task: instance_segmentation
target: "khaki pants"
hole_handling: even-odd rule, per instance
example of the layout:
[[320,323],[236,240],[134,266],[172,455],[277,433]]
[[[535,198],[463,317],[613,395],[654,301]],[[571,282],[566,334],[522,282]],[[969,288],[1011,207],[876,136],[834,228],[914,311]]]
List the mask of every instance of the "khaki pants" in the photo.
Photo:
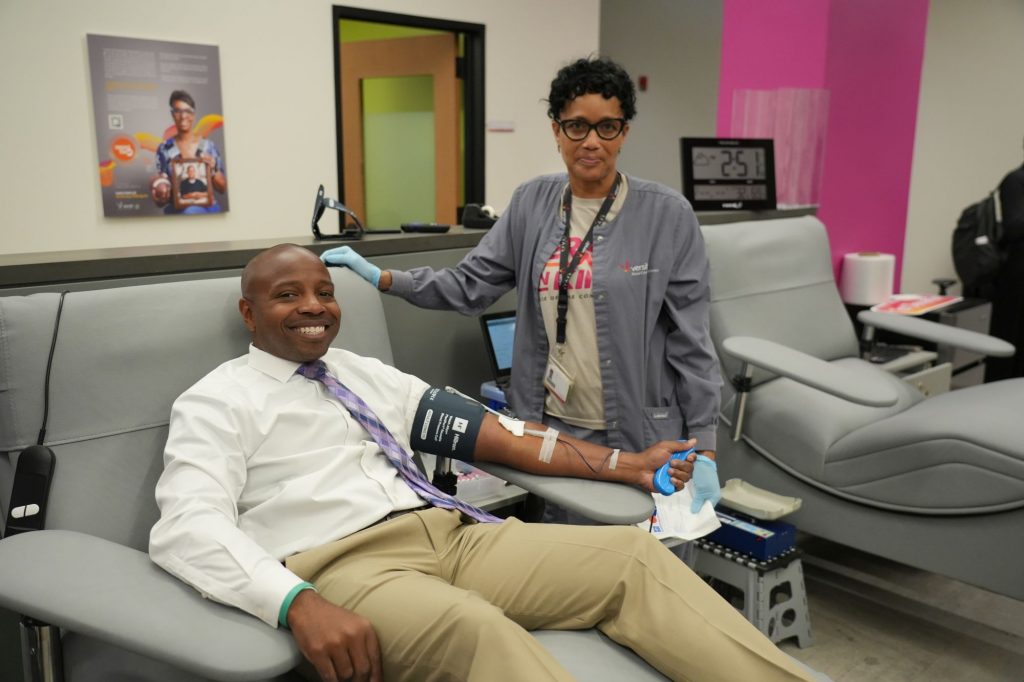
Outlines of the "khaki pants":
[[287,559],[287,568],[316,585],[323,597],[372,621],[381,644],[386,681],[473,680],[481,682],[567,680],[573,679],[527,631],[535,629],[597,629],[633,650],[672,680],[773,682],[810,679],[804,671],[649,534],[630,526],[585,527],[522,523],[512,518],[500,524],[464,524],[457,512],[431,509],[400,517]]

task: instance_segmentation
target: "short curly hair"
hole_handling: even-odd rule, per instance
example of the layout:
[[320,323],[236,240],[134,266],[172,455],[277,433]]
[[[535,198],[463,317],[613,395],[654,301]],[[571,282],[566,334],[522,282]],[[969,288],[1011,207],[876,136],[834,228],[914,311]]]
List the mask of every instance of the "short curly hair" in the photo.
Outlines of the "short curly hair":
[[194,110],[196,107],[195,101],[189,93],[183,90],[175,90],[170,94],[168,104],[173,107],[175,101],[181,101],[186,103]]
[[556,121],[572,100],[586,94],[599,94],[608,99],[615,97],[620,101],[624,118],[628,121],[633,119],[636,114],[636,91],[632,80],[622,66],[607,58],[594,57],[578,59],[560,69],[551,83],[550,92],[548,99],[548,116]]

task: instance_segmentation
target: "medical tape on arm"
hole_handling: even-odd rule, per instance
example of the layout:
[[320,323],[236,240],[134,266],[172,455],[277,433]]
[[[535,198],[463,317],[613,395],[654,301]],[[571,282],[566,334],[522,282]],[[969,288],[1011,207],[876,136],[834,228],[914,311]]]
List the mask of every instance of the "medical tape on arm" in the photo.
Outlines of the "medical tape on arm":
[[555,447],[558,440],[559,432],[553,428],[549,427],[546,431],[541,431],[529,429],[525,429],[525,433],[542,438],[542,443],[539,455],[539,460],[545,463],[550,463]]
[[525,432],[525,422],[503,415],[498,415],[499,424],[512,434],[518,437],[523,437]]

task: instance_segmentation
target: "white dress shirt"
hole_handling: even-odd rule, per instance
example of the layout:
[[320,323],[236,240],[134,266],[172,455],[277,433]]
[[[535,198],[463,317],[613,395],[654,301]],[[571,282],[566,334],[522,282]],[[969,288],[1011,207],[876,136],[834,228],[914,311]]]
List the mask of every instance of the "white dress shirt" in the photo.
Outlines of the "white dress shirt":
[[[361,426],[321,383],[295,374],[298,363],[282,359],[250,346],[249,355],[222,364],[181,395],[174,403],[164,458],[165,468],[155,490],[161,517],[150,533],[150,555],[156,563],[209,597],[251,613],[276,628],[279,609],[288,592],[302,581],[280,563],[287,556],[342,538],[369,526],[391,512],[424,505]],[[419,400],[429,385],[376,360],[332,348],[323,358],[332,374],[362,398],[403,446],[411,450],[408,437]]]

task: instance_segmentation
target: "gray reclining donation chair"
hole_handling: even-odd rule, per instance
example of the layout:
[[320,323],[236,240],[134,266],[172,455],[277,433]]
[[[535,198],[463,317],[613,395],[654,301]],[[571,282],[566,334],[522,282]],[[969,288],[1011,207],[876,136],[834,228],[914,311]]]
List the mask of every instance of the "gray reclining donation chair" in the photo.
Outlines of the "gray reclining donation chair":
[[[803,498],[803,506],[786,520],[814,535],[1024,600],[1024,378],[960,389],[925,399],[911,384],[861,359],[854,327],[836,289],[825,228],[814,216],[703,227],[711,264],[712,334],[727,382],[724,390],[718,464],[722,481],[735,476],[774,492]],[[914,318],[866,312],[858,317],[868,327],[884,328],[989,355],[1011,355],[1015,349],[998,339]]]
[[[215,366],[246,351],[249,337],[237,311],[239,278],[231,277],[87,291],[59,294],[0,297],[0,515],[9,518],[12,484],[21,451],[37,442],[44,415],[48,414],[44,441],[57,460],[45,512],[45,529],[11,535],[0,540],[0,606],[42,623],[24,622],[28,679],[62,679],[42,672],[43,664],[62,671],[69,682],[93,680],[290,680],[301,657],[288,631],[273,629],[246,613],[212,602],[152,563],[146,553],[149,531],[158,516],[153,489],[160,473],[171,403],[180,393]],[[585,680],[664,680],[635,654],[592,630],[534,633],[572,673]],[[389,363],[393,361],[380,299],[375,290],[344,268],[334,270],[344,317],[336,344]],[[44,386],[56,318],[62,306],[45,401]],[[32,521],[19,504],[17,526]]]

